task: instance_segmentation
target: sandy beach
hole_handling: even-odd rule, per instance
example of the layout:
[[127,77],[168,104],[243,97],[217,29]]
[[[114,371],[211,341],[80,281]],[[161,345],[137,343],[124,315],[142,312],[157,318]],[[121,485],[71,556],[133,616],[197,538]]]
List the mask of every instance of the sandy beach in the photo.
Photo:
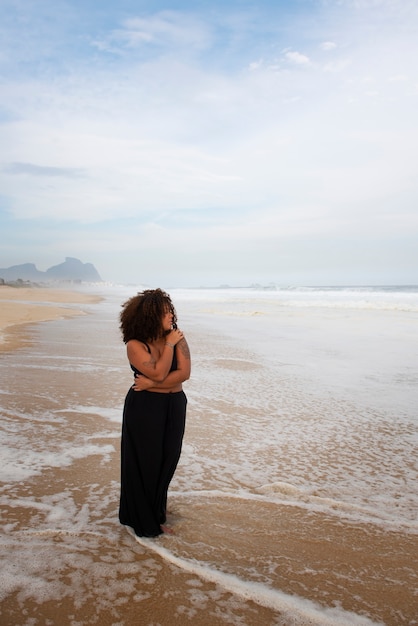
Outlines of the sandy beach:
[[69,305],[98,302],[100,298],[90,294],[61,289],[30,287],[16,287],[0,285],[0,351],[11,350],[26,344],[29,339],[24,330],[23,326],[35,323],[85,314],[82,310]]
[[[267,384],[266,370],[248,348],[205,326],[194,315],[185,321],[195,369],[185,391],[189,399],[188,420],[182,458],[169,493],[169,524],[176,533],[151,540],[137,539],[118,523],[120,422],[123,400],[131,378],[116,321],[122,297],[109,304],[103,301],[93,306],[96,296],[45,290],[2,297],[15,307],[15,318],[4,318],[14,325],[12,338],[21,349],[0,354],[2,384],[1,409],[2,474],[0,484],[1,525],[0,622],[3,626],[81,626],[93,624],[120,626],[225,625],[250,626],[412,626],[417,623],[417,533],[400,518],[383,518],[365,505],[352,503],[344,482],[330,490],[351,466],[368,467],[366,474],[356,477],[358,489],[369,475],[377,501],[391,498],[389,489],[382,495],[377,485],[386,465],[377,454],[389,437],[381,413],[364,427],[376,446],[374,462],[368,446],[357,451],[358,424],[352,406],[329,396],[321,403],[302,384],[300,394],[283,362],[274,372],[275,388]],[[304,429],[312,420],[313,409],[323,418],[343,414],[344,446],[332,441],[332,427],[326,423],[326,436],[313,443],[315,450],[303,450]],[[36,320],[24,318],[28,307],[50,323],[31,327],[30,345],[18,341],[18,335]],[[279,406],[279,415],[290,416],[289,424],[270,419]],[[402,479],[402,468],[389,459],[390,470]],[[89,315],[66,318],[83,310],[83,304],[89,304]],[[325,472],[336,472],[327,488]],[[399,424],[399,435],[408,434],[405,424]],[[306,474],[311,490],[303,487],[302,476]],[[319,416],[313,432],[320,433]],[[296,438],[289,432],[295,422]],[[320,475],[321,487],[313,484]]]

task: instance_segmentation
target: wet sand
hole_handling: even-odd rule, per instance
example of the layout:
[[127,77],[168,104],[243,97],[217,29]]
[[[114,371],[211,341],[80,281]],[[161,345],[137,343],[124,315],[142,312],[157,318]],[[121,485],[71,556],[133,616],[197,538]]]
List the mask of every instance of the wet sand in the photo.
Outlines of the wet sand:
[[[78,624],[194,624],[207,626],[221,624],[269,625],[314,624],[372,624],[358,617],[363,614],[373,618],[373,622],[390,625],[413,624],[417,607],[416,586],[417,537],[386,531],[368,524],[348,523],[319,512],[313,514],[300,507],[272,504],[266,501],[209,493],[171,494],[169,523],[176,534],[155,540],[135,540],[117,521],[118,484],[119,466],[116,453],[105,462],[101,455],[76,460],[66,469],[49,468],[40,475],[12,486],[2,485],[2,523],[6,530],[2,537],[1,622],[4,626],[39,624],[73,625]],[[73,424],[74,431],[81,430],[88,436],[94,435],[98,425],[93,417]],[[102,435],[94,441],[117,448],[118,440]],[[356,614],[351,616],[333,612],[334,606]],[[304,607],[301,597],[316,604]],[[319,607],[328,607],[328,612],[316,612]]]
[[90,294],[60,289],[29,287],[15,287],[0,285],[0,351],[11,350],[26,344],[29,338],[24,331],[24,325],[66,317],[70,317],[83,314],[82,310],[72,308],[68,305],[99,302],[100,298]]
[[[364,523],[299,505],[272,500],[263,491],[223,490],[209,475],[203,478],[201,491],[181,488],[204,446],[216,445],[217,432],[207,414],[196,412],[190,402],[184,452],[169,494],[169,524],[176,533],[153,540],[136,540],[117,520],[119,489],[119,424],[117,420],[129,380],[124,352],[115,326],[110,334],[106,320],[96,320],[94,314],[80,320],[66,320],[44,325],[30,334],[31,345],[2,356],[2,424],[12,474],[0,484],[1,525],[0,622],[2,626],[69,625],[99,624],[112,626],[192,624],[207,626],[231,624],[261,626],[386,624],[392,626],[417,624],[417,536],[369,522]],[[222,402],[223,423],[232,430],[233,406]],[[239,354],[228,359],[229,370],[243,373]],[[206,356],[212,344],[199,334],[199,350]],[[200,390],[191,380],[188,385],[191,397]],[[23,462],[25,450],[32,455],[30,465]],[[15,380],[24,367],[24,385]],[[192,345],[198,342],[192,331],[188,337]],[[60,318],[68,311],[59,307]],[[36,368],[26,365],[36,359]],[[100,409],[105,403],[109,414]]]

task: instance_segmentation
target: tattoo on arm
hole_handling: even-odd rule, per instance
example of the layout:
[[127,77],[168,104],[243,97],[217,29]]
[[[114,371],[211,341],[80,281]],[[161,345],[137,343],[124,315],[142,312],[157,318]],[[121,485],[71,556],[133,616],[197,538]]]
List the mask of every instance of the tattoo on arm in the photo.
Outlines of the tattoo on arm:
[[145,366],[149,366],[153,368],[155,368],[156,361],[155,360],[152,356],[149,361],[143,362],[144,367]]
[[182,339],[178,344],[178,348],[180,349],[182,353],[185,358],[190,359],[190,351],[187,343],[185,339]]

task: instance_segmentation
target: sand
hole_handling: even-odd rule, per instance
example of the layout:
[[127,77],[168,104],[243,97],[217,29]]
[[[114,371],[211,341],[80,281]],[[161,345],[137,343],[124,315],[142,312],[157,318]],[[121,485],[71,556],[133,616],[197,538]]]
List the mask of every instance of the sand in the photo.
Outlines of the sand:
[[[190,401],[184,453],[169,495],[169,522],[176,534],[138,542],[118,523],[120,415],[123,399],[131,377],[115,319],[91,315],[44,325],[26,349],[11,352],[11,345],[22,347],[25,341],[25,325],[41,320],[62,318],[83,312],[83,304],[95,302],[95,296],[54,290],[4,290],[1,305],[15,304],[15,317],[3,317],[9,351],[1,354],[3,456],[4,478],[0,486],[2,536],[0,544],[0,622],[2,626],[85,625],[166,626],[191,624],[199,626],[320,626],[380,624],[413,626],[418,608],[416,589],[417,535],[327,513],[284,503],[272,503],[261,488],[255,492],[238,483],[236,491],[230,488],[226,475],[213,480],[220,459],[214,459],[212,475],[202,475],[200,490],[193,488],[193,477],[199,474],[206,447],[216,447],[223,439],[230,443],[237,439],[236,406],[228,403],[225,397],[212,397],[200,414],[192,397],[204,392],[198,380],[215,339],[189,333],[196,373],[185,388]],[[255,374],[241,359],[242,354],[234,352],[216,365],[239,377]],[[314,607],[325,610],[318,617]],[[243,480],[241,473],[230,479]]]
[[89,294],[61,289],[29,287],[14,287],[1,285],[0,290],[0,351],[12,350],[27,344],[30,339],[24,331],[24,326],[40,322],[85,314],[82,309],[69,306],[76,304],[94,303],[100,301],[100,297]]

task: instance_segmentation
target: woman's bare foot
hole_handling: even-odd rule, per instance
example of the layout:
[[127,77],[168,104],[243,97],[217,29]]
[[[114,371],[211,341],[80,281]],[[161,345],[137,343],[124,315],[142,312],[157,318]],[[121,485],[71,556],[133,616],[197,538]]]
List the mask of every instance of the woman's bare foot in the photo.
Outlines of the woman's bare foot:
[[161,525],[160,527],[164,534],[169,534],[174,535],[175,533],[173,529],[165,525]]

